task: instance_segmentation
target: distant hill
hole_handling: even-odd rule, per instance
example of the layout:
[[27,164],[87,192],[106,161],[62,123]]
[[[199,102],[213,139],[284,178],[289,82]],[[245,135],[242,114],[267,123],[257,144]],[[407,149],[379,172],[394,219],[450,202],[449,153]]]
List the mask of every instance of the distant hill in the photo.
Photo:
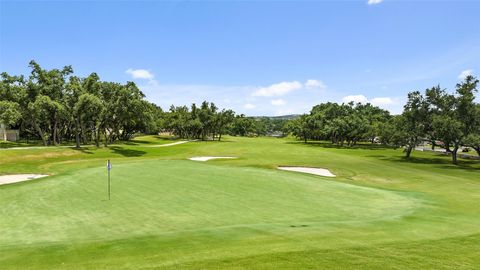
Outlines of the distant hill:
[[273,116],[254,116],[253,118],[259,119],[260,118],[266,118],[274,120],[289,120],[297,118],[301,115],[298,114],[291,114],[291,115]]

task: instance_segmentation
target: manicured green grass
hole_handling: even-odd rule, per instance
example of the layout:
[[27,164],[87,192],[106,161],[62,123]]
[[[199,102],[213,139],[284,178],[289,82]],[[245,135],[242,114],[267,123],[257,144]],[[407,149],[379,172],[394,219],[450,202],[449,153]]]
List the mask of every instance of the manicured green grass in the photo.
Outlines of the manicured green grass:
[[[462,161],[460,166],[449,165],[449,158],[427,153],[415,152],[410,160],[403,159],[401,150],[363,144],[350,148],[342,148],[319,142],[306,144],[290,139],[227,137],[225,142],[193,142],[167,147],[154,147],[172,141],[147,135],[132,142],[99,148],[90,147],[79,150],[64,148],[0,150],[0,173],[48,173],[53,176],[41,180],[0,186],[0,269],[150,269],[165,268],[204,269],[208,268],[259,269],[285,268],[296,269],[314,268],[327,269],[474,269],[480,267],[480,163],[476,161]],[[337,175],[335,179],[276,170],[278,165],[311,166],[327,168]],[[107,198],[105,159],[112,159],[112,199]],[[186,160],[190,156],[237,156],[239,159],[198,162]]]

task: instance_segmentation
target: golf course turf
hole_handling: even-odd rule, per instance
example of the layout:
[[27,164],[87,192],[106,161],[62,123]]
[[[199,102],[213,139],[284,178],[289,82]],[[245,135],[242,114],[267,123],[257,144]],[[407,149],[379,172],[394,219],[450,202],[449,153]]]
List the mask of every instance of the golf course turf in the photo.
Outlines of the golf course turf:
[[[294,269],[480,269],[480,162],[462,160],[459,166],[450,165],[450,157],[415,151],[411,159],[404,159],[402,151],[376,145],[362,144],[352,147],[338,147],[322,142],[302,143],[292,139],[226,137],[222,142],[191,142],[162,147],[153,146],[175,142],[154,136],[144,136],[130,142],[100,148],[90,147],[78,149],[59,147],[0,150],[0,174],[35,173],[52,175],[42,179],[0,186],[0,269],[210,269],[214,268],[245,269],[289,268]],[[277,166],[300,166],[326,168],[337,176],[333,178],[277,170]],[[108,201],[106,159],[112,160],[112,196]],[[201,156],[225,156],[238,158],[195,162],[187,159]]]

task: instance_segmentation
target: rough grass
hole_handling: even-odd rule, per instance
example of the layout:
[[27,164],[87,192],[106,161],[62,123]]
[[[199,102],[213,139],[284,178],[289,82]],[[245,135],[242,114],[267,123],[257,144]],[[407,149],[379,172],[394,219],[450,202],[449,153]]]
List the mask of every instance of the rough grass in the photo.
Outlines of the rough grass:
[[[303,144],[291,139],[227,137],[225,142],[195,142],[168,147],[155,148],[149,146],[172,141],[156,137],[143,137],[131,142],[98,149],[90,147],[77,150],[66,148],[0,150],[0,173],[51,173],[50,178],[0,187],[0,264],[2,269],[153,269],[162,268],[203,269],[207,268],[258,269],[286,268],[297,269],[327,268],[332,269],[479,269],[480,235],[480,165],[478,161],[462,161],[460,166],[449,165],[449,158],[415,151],[411,160],[404,159],[400,150],[365,144],[353,148],[337,147],[324,143]],[[329,169],[338,176],[334,179],[276,170],[278,165],[315,166]],[[107,200],[105,160],[110,158],[114,165],[112,172],[112,200]],[[239,159],[210,161],[203,163],[185,160],[188,156],[239,156]]]

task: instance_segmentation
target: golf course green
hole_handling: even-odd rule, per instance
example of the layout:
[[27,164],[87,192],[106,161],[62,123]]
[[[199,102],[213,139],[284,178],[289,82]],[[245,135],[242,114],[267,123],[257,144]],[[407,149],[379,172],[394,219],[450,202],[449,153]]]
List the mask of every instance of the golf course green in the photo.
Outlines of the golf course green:
[[[341,147],[322,142],[301,143],[291,138],[250,138],[228,137],[222,142],[190,142],[178,144],[174,141],[155,136],[143,136],[129,142],[100,148],[86,147],[79,150],[67,147],[30,147],[0,150],[0,175],[27,173],[50,174],[45,178],[0,186],[0,269],[276,269],[480,269],[480,161],[462,160],[458,166],[450,165],[450,157],[416,151],[410,159],[405,159],[401,150],[370,144],[361,144],[351,147]],[[326,168],[335,174],[335,178],[277,170],[277,166],[300,166]],[[239,158],[212,160],[204,162],[187,160],[197,156],[226,156]],[[112,160],[110,200],[108,199],[106,159]]]

